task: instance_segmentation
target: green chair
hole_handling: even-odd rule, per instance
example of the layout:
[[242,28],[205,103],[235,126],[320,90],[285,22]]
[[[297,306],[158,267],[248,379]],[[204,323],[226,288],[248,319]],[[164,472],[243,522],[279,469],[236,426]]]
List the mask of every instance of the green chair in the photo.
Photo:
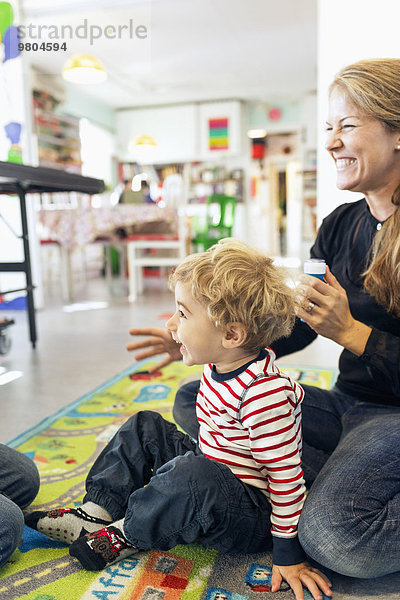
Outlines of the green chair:
[[192,230],[193,234],[192,239],[193,248],[195,252],[206,250],[216,243],[221,239],[232,236],[236,204],[236,198],[223,195],[213,195],[208,198],[206,208],[206,212],[204,216],[199,216],[194,218],[192,224]]

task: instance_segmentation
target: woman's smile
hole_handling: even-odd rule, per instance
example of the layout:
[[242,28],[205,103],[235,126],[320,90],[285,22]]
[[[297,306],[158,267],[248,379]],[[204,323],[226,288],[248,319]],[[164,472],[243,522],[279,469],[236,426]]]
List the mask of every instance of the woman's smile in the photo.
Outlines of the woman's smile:
[[356,159],[352,158],[337,158],[335,159],[336,163],[336,169],[339,170],[344,170],[352,166],[356,163]]

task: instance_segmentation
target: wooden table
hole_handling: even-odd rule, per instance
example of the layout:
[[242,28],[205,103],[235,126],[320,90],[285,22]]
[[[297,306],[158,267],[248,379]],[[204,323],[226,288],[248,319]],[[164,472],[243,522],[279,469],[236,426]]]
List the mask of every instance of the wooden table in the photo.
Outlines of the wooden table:
[[126,252],[124,238],[117,234],[119,230],[142,232],[176,232],[178,228],[178,214],[176,210],[151,204],[138,205],[118,204],[114,206],[94,208],[90,207],[65,209],[50,208],[42,209],[38,212],[38,217],[41,228],[41,237],[58,243],[60,247],[61,263],[61,277],[63,297],[67,302],[72,302],[74,298],[72,264],[71,256],[74,251],[83,250],[89,243],[98,242],[104,245],[106,253],[106,274],[110,285],[112,280],[110,250],[113,245],[120,253],[120,271],[122,278],[125,271],[124,265]]

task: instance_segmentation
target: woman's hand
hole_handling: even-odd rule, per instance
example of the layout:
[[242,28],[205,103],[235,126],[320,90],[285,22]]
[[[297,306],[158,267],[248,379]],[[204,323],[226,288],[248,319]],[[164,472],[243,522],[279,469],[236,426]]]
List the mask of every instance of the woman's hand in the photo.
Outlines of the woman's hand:
[[297,315],[319,334],[332,340],[359,356],[363,353],[369,336],[371,332],[371,328],[352,317],[346,292],[327,267],[324,282],[315,277],[303,274],[300,278],[300,284],[297,289]]
[[126,347],[128,351],[134,351],[144,349],[148,350],[134,354],[135,360],[140,360],[159,355],[160,354],[167,353],[169,356],[149,369],[150,373],[154,372],[177,360],[181,360],[182,356],[180,352],[180,345],[173,340],[170,332],[166,329],[154,327],[155,328],[136,328],[129,331],[130,335],[135,336],[149,336],[145,340],[129,343]]
[[330,588],[331,583],[327,577],[317,569],[310,566],[307,562],[296,564],[297,565],[283,566],[273,565],[271,583],[271,591],[275,592],[279,590],[282,580],[286,581],[294,592],[296,600],[304,600],[303,585],[309,590],[315,600],[322,600],[322,596],[320,590],[327,596],[333,595]]

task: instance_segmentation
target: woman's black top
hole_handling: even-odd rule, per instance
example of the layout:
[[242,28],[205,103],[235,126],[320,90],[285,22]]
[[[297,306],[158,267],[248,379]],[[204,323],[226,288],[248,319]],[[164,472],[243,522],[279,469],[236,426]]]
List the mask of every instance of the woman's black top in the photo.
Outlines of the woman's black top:
[[[370,257],[370,250],[373,239],[382,224],[371,215],[367,202],[363,199],[355,202],[341,205],[323,220],[311,252],[311,257],[324,259],[339,282],[347,293],[352,316],[372,328],[364,353],[359,357],[344,348],[339,360],[339,375],[336,384],[341,391],[365,401],[391,405],[400,405],[400,319],[390,314],[363,289],[361,274],[365,269]],[[299,350],[309,344],[317,335],[311,328],[297,318],[295,328],[289,338],[282,338],[271,345],[278,357]]]

